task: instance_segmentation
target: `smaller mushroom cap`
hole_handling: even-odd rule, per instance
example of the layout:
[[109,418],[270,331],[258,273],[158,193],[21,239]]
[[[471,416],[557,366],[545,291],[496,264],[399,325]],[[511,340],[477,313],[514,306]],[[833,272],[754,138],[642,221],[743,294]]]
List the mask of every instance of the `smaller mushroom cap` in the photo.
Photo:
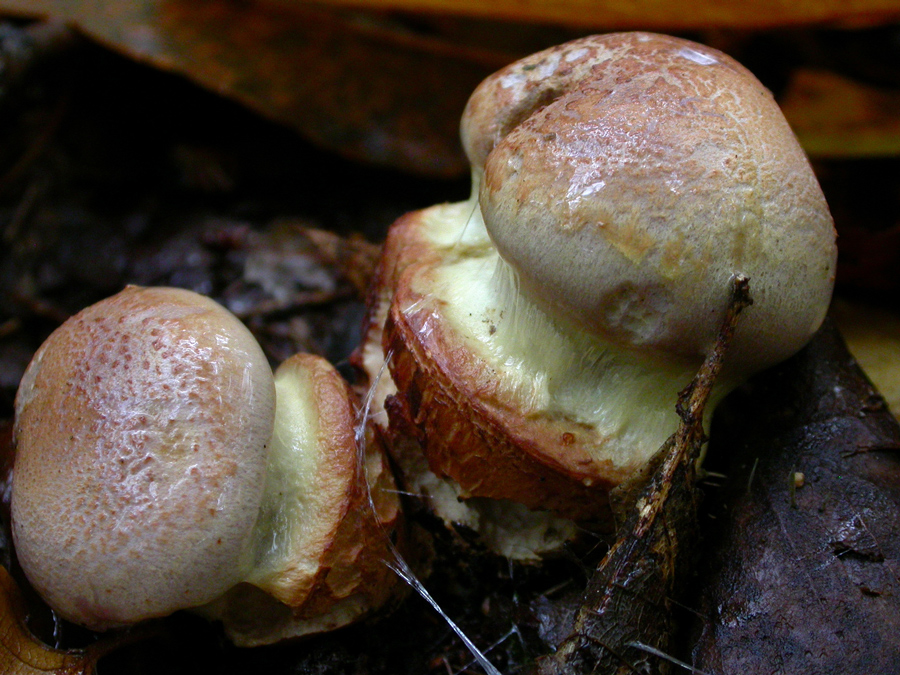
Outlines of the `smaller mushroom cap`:
[[16,451],[12,503],[13,532],[19,561],[36,590],[64,617],[97,630],[122,625],[210,602],[243,578],[251,564],[252,529],[259,513],[265,483],[267,450],[273,426],[275,396],[272,372],[256,340],[236,317],[207,297],[179,289],[130,287],[67,320],[41,347],[25,373],[16,399]]

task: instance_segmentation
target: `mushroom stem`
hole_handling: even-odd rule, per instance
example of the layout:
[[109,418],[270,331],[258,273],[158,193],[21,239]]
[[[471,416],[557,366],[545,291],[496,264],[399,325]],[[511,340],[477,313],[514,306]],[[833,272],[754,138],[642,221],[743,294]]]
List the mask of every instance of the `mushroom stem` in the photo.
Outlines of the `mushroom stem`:
[[[390,369],[398,391],[431,390],[425,379],[451,380],[473,394],[465,397],[466,414],[473,418],[502,417],[517,435],[538,437],[552,464],[567,474],[566,483],[579,483],[591,490],[575,505],[570,498],[571,484],[567,491],[537,470],[501,477],[491,459],[493,451],[462,453],[461,448],[474,440],[447,433],[441,424],[423,423],[429,415],[425,400],[413,413],[425,434],[430,466],[460,482],[463,494],[514,500],[533,509],[552,509],[566,517],[589,518],[605,512],[605,505],[594,488],[607,489],[632,475],[652,456],[677,425],[677,393],[690,382],[698,363],[686,357],[665,359],[606,341],[563,318],[551,316],[518,287],[516,272],[486,240],[478,206],[469,202],[430,209],[425,222],[440,223],[440,228],[423,227],[418,234],[423,237],[435,231],[434,249],[443,260],[429,269],[423,291],[414,283],[401,285],[393,300],[384,343],[397,354]],[[448,325],[455,335],[464,335],[465,358],[455,342],[443,348]],[[430,364],[428,370],[410,366],[403,355],[411,352]],[[725,381],[714,389],[712,407],[732,387]],[[474,490],[469,476],[480,476]],[[422,269],[418,265],[409,273],[414,276]]]

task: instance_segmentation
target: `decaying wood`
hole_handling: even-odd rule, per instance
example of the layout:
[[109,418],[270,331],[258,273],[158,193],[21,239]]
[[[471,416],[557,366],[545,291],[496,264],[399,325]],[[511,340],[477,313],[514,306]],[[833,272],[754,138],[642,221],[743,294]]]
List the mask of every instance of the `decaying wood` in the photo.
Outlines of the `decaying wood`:
[[711,538],[712,550],[697,579],[702,613],[694,650],[694,664],[700,671],[714,673],[896,673],[900,659],[900,452],[900,427],[846,350],[834,327],[826,325],[811,344],[791,361],[763,375],[731,399],[714,428],[711,455],[730,458],[722,470],[730,476],[719,501],[710,510],[722,527]]
[[740,312],[750,301],[747,278],[739,277],[735,281],[731,303],[716,345],[691,384],[679,397],[678,411],[682,421],[677,431],[660,450],[663,459],[634,503],[617,541],[589,582],[583,605],[576,616],[572,633],[552,656],[545,659],[540,666],[541,675],[556,675],[586,673],[667,673],[668,662],[658,655],[667,652],[673,631],[671,605],[677,583],[682,579],[695,541],[699,494],[696,488],[696,463],[706,439],[703,427],[703,411],[723,361]]

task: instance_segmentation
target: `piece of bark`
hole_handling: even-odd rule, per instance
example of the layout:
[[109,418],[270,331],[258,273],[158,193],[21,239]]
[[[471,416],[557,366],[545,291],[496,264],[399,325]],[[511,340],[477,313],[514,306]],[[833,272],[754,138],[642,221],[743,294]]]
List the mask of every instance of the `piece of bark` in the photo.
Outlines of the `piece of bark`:
[[900,666],[900,452],[900,426],[852,359],[834,327],[827,323],[808,347],[790,361],[754,380],[726,403],[713,428],[711,456],[729,457],[724,471],[729,477],[718,502],[712,503],[710,512],[722,526],[710,538],[708,556],[698,575],[700,618],[693,650],[694,667],[706,673],[897,673]]

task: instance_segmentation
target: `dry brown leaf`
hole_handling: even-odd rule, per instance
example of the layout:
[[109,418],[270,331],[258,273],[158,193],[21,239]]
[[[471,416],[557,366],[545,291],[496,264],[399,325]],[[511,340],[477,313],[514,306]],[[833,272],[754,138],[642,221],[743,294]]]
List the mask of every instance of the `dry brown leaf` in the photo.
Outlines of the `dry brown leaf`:
[[[759,28],[818,23],[839,23],[857,26],[888,22],[900,16],[900,7],[895,0],[797,0],[791,3],[780,0],[757,0],[750,5],[744,0],[606,0],[566,0],[551,2],[544,0],[317,0],[321,3],[339,6],[374,9],[456,14],[609,29],[634,28],[673,30],[722,27]],[[307,4],[304,0],[265,0],[280,5],[295,7]]]
[[881,89],[859,83],[831,72],[805,69],[797,69],[780,103],[787,118],[807,153],[817,158],[835,158],[900,155],[900,91]]
[[52,649],[35,639],[24,625],[24,610],[17,586],[5,568],[0,567],[0,672],[9,675],[89,675],[94,673],[97,654],[79,651],[67,652]]
[[[293,126],[314,143],[348,156],[427,175],[455,177],[468,169],[458,142],[458,120],[470,92],[484,77],[516,56],[502,51],[516,41],[500,40],[504,47],[460,46],[452,33],[444,35],[436,27],[417,33],[381,17],[317,9],[303,0],[261,0],[257,2],[170,0],[0,0],[0,12],[65,20],[87,36],[132,57],[184,75],[215,92],[234,98],[272,119]],[[817,23],[876,24],[900,18],[897,0],[805,1],[793,3],[765,0],[748,12],[743,2],[640,0],[636,2],[579,0],[554,3],[512,0],[329,0],[324,4],[377,8],[402,8],[416,11],[543,22],[605,30],[636,27],[660,31],[728,27],[753,28]],[[827,72],[803,70],[797,72],[782,104],[806,151],[819,158],[900,154],[900,93],[868,87]],[[494,35],[516,34],[513,23],[508,31],[492,24]]]
[[310,243],[319,257],[327,264],[332,266],[351,283],[361,298],[365,298],[371,285],[371,281],[380,256],[381,247],[367,242],[360,236],[342,237],[326,230],[298,226],[294,230],[297,235]]
[[183,74],[211,90],[240,101],[271,119],[293,126],[314,143],[348,156],[435,176],[456,176],[467,169],[458,139],[458,120],[471,90],[499,64],[491,54],[462,49],[369,24],[352,17],[299,5],[289,10],[268,5],[215,0],[0,0],[0,12],[65,20],[92,39],[159,68]]
[[725,485],[708,495],[707,545],[696,569],[697,593],[691,596],[697,634],[691,664],[698,673],[840,673],[844,675],[895,675],[900,657],[900,597],[897,593],[900,541],[900,427],[854,362],[833,325],[827,321],[809,345],[788,361],[759,375],[723,403],[715,421],[708,457],[720,460]]

